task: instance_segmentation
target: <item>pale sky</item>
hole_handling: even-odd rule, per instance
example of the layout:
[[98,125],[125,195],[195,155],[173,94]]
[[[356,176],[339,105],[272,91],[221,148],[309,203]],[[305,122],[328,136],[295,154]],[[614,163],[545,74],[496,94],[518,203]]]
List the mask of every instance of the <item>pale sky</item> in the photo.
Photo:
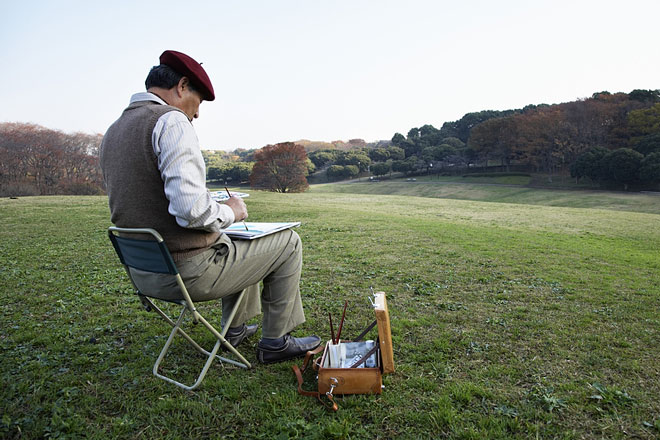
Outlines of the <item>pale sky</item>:
[[202,62],[213,83],[217,100],[201,104],[199,119],[194,122],[202,149],[259,148],[267,144],[304,139],[327,141],[361,138],[370,141],[390,139],[396,131],[406,134],[410,128],[430,123],[439,129],[444,122],[457,120],[470,111],[518,109],[528,104],[557,103],[588,97],[597,91],[628,92],[634,89],[660,89],[660,0],[537,1],[353,0],[157,1],[15,1],[1,0],[0,29],[0,122],[29,122],[68,132],[103,133],[127,105],[131,94],[144,90],[144,79],[164,49],[179,50]]

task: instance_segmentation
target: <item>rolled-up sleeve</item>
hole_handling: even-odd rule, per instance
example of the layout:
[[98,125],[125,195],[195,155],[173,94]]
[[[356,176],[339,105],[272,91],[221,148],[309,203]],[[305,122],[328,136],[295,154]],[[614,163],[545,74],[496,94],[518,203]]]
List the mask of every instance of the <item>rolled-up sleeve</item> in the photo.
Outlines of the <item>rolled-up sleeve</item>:
[[158,165],[164,184],[165,194],[169,201],[169,213],[175,217],[178,224],[182,227],[218,231],[227,227],[235,221],[233,210],[229,206],[215,202],[206,187],[206,171],[197,136],[191,123],[184,114],[178,111],[173,111],[165,114],[159,118],[152,134],[152,142],[158,161]]

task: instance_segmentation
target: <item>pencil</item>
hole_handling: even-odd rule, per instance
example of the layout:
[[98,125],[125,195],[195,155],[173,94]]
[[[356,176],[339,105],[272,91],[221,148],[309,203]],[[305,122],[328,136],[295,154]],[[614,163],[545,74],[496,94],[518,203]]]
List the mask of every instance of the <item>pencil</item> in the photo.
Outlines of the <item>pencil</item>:
[[345,303],[341,320],[339,326],[336,339],[337,341],[337,343],[339,343],[342,330],[346,312],[348,302],[346,299]]
[[[229,197],[231,198],[231,194],[227,187],[225,185],[225,189]],[[247,232],[249,230],[244,220],[242,221]]]

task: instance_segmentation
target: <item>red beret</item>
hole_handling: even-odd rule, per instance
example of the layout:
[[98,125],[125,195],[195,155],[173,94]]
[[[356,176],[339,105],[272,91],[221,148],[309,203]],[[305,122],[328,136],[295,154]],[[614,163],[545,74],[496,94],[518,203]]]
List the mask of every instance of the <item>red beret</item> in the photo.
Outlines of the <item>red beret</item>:
[[160,57],[160,63],[169,66],[178,73],[189,78],[195,88],[201,93],[204,100],[212,102],[215,98],[213,87],[207,74],[200,64],[192,58],[180,52],[169,50],[165,50]]

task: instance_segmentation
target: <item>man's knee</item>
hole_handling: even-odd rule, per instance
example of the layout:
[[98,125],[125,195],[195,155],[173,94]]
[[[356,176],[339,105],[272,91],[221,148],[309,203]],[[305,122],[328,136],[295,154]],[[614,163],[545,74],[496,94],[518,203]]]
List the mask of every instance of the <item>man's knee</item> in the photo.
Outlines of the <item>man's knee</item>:
[[296,258],[302,259],[302,244],[301,240],[299,236],[295,231],[291,230],[291,235],[289,239],[289,245],[291,246],[293,250],[292,254],[296,256]]
[[290,229],[291,235],[291,236],[289,240],[296,248],[301,248],[302,246],[301,240],[299,236],[295,231],[291,230]]

